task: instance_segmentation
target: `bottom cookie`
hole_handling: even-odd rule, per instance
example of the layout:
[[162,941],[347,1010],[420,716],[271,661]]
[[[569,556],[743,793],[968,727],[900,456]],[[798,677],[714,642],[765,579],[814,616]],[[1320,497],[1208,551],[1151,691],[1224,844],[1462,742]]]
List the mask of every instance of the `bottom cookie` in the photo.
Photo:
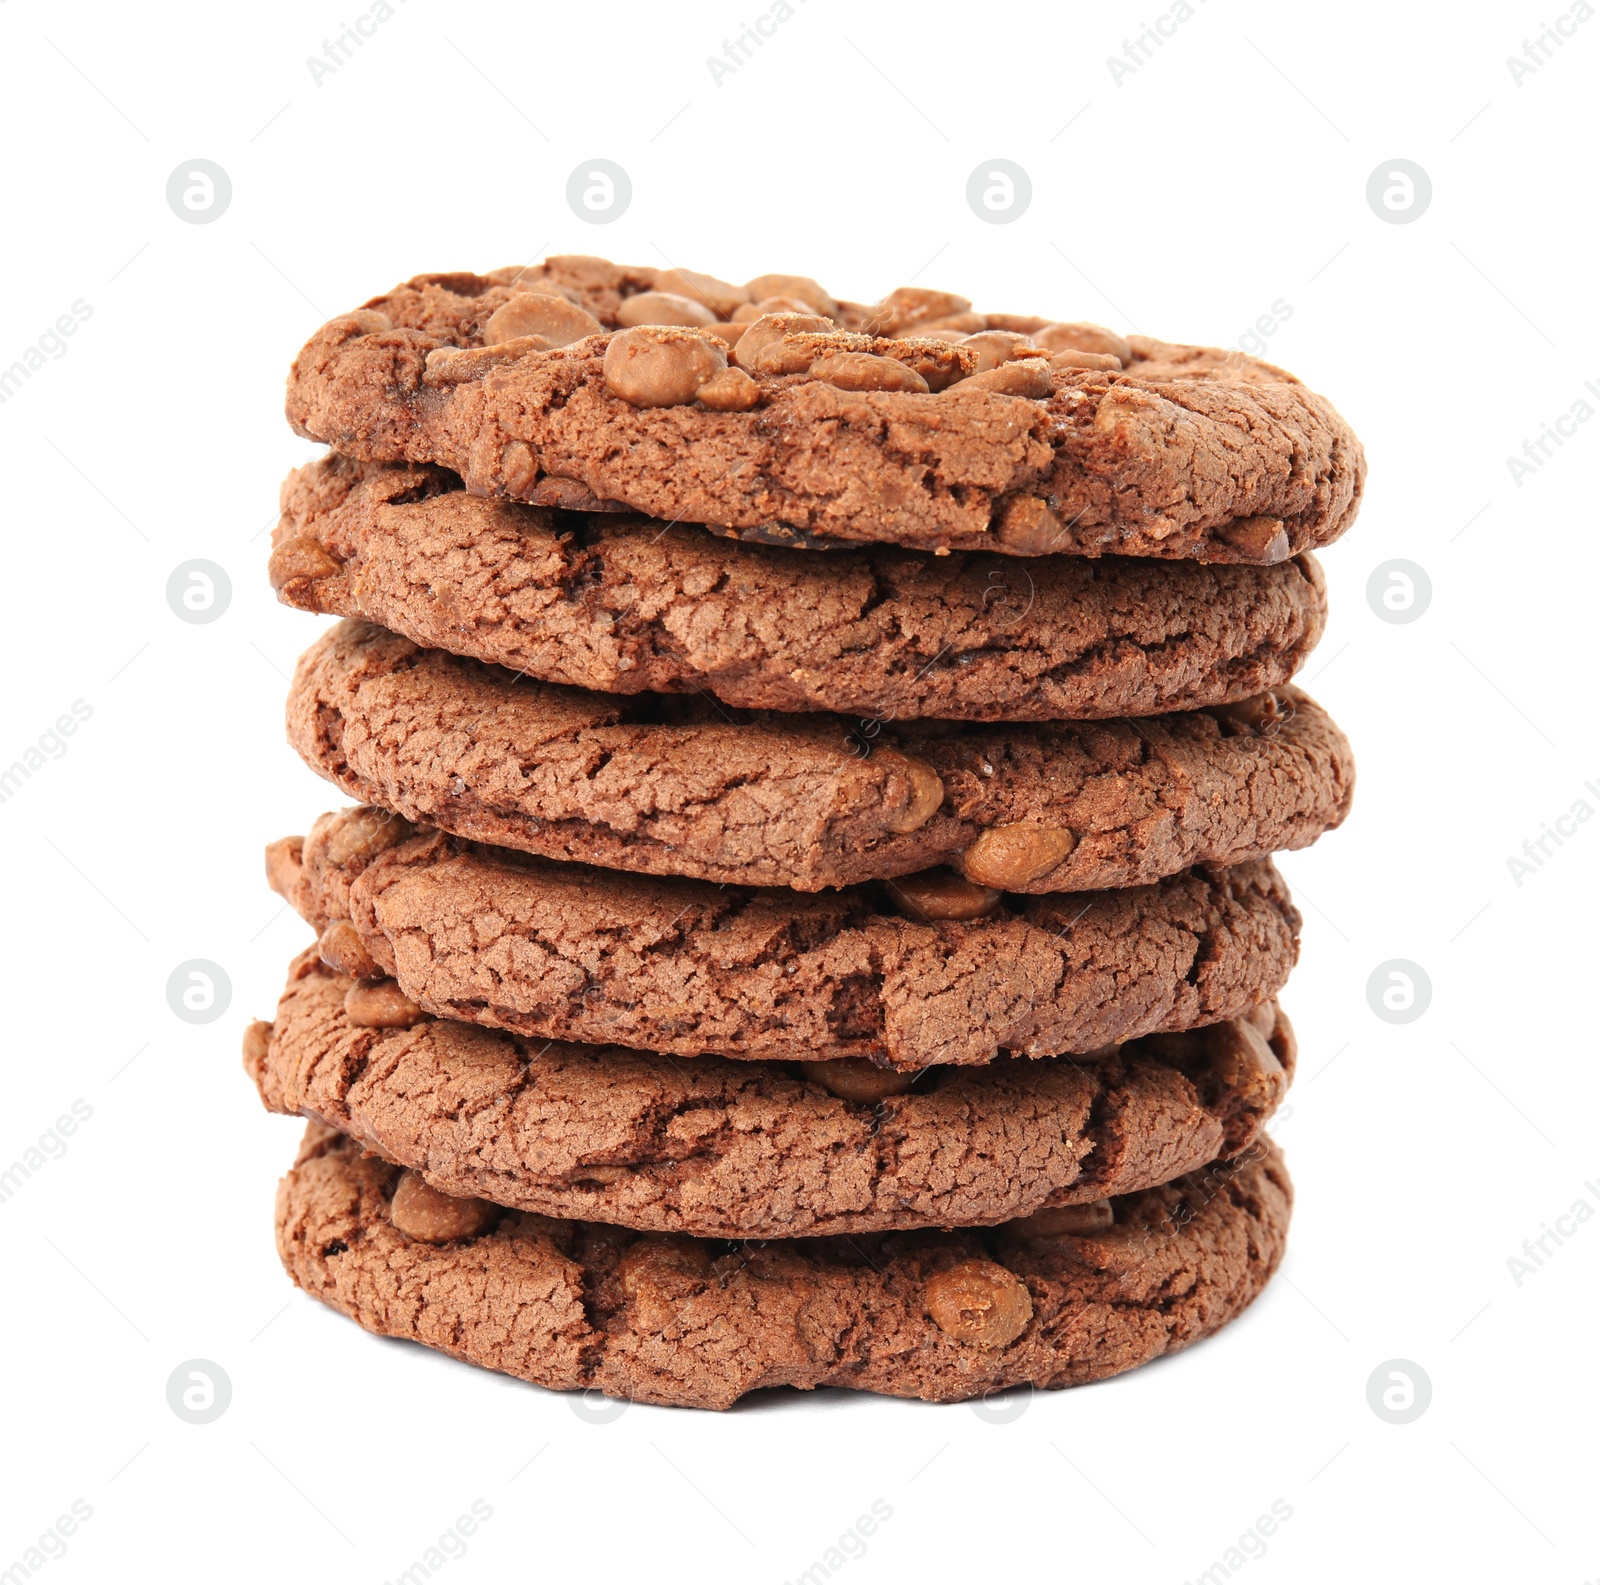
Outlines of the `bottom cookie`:
[[322,1124],[312,1123],[277,1197],[277,1242],[285,1267],[299,1287],[377,1334],[408,1339],[542,1386],[667,1405],[724,1409],[758,1388],[837,1386],[934,1401],[958,1401],[1010,1386],[1065,1387],[1111,1376],[1188,1345],[1218,1330],[1251,1303],[1281,1261],[1293,1195],[1280,1153],[1271,1141],[1156,1189],[1089,1204],[1051,1209],[992,1228],[739,1243],[639,1234],[601,1224],[566,1221],[445,1196]]

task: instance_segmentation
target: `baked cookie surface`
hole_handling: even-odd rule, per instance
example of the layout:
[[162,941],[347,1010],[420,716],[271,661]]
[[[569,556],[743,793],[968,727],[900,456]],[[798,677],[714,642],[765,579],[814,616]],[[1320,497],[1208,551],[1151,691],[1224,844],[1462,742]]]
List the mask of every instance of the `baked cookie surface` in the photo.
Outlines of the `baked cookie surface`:
[[780,1238],[992,1223],[1152,1187],[1253,1146],[1291,1080],[1296,1057],[1292,1029],[1275,1005],[1192,1034],[1155,1037],[1087,1059],[1012,1059],[977,1068],[935,1069],[914,1078],[855,1063],[757,1064],[539,1041],[423,1014],[390,982],[357,982],[322,966],[312,949],[296,960],[273,1021],[250,1026],[244,1064],[268,1108],[326,1123],[445,1193],[559,1217],[698,1236]]
[[1271,862],[1197,867],[1152,886],[1003,899],[983,918],[930,921],[889,913],[886,889],[867,885],[819,895],[632,875],[479,847],[367,806],[323,816],[305,839],[286,838],[268,848],[268,879],[319,933],[325,961],[359,977],[391,976],[426,1011],[527,1035],[688,1055],[707,1053],[757,1060],[869,1059],[899,1069],[988,1062],[1001,1050],[1032,1056],[1082,1053],[1137,1038],[1241,1017],[1278,994],[1297,956],[1300,917]]
[[345,621],[324,634],[299,660],[287,704],[288,738],[309,766],[351,796],[476,841],[605,868],[812,891],[950,866],[976,885],[1021,893],[1075,891],[1151,883],[1201,862],[1236,863],[1306,846],[1346,817],[1354,786],[1354,763],[1345,736],[1313,701],[1293,687],[1213,710],[1113,722],[986,726],[945,723],[860,723],[842,716],[735,715],[706,700],[629,699],[554,686],[420,646],[383,628]]
[[1140,716],[1236,701],[1288,683],[1325,630],[1327,593],[1321,569],[1310,555],[1258,568],[1120,557],[949,555],[879,547],[823,555],[738,541],[630,514],[561,511],[473,497],[449,471],[421,464],[365,464],[330,455],[288,476],[269,570],[280,599],[299,608],[374,621],[426,646],[502,665],[527,676],[612,693],[708,693],[730,705],[755,709],[841,712],[883,722],[919,718],[1019,721]]
[[276,1202],[276,1237],[282,1262],[298,1286],[374,1333],[408,1339],[542,1386],[667,1405],[725,1408],[758,1388],[839,1386],[934,1401],[959,1401],[1012,1385],[1070,1387],[1119,1373],[1194,1343],[1234,1319],[1259,1294],[1281,1261],[1293,1195],[1280,1153],[1271,1141],[1157,1189],[981,1229],[730,1243],[648,1234],[502,1209],[482,1200],[450,1199],[321,1124],[311,1124]]
[[[289,376],[286,413],[297,432],[361,460],[431,462],[455,470],[479,496],[592,509],[624,506],[648,515],[791,544],[885,542],[926,549],[1145,556],[1268,565],[1337,539],[1355,518],[1366,471],[1361,445],[1331,405],[1282,370],[1240,355],[1017,316],[992,316],[1031,326],[978,347],[926,311],[966,300],[905,288],[871,308],[778,297],[690,311],[662,305],[658,274],[590,259],[577,268],[553,259],[537,269],[420,276],[321,327],[300,351]],[[721,321],[718,314],[758,311],[755,321]]]

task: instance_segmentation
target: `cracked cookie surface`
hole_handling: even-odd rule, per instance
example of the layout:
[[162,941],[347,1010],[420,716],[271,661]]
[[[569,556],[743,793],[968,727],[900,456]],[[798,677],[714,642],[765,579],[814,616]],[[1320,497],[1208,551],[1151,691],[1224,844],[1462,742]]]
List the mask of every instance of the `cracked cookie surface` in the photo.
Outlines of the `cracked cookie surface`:
[[331,455],[295,471],[285,482],[270,571],[280,599],[299,608],[374,621],[423,645],[511,668],[527,676],[613,693],[704,691],[732,706],[789,711],[831,710],[883,721],[924,718],[1012,721],[1140,716],[1230,702],[1288,683],[1320,638],[1326,622],[1325,578],[1310,555],[1262,568],[1118,557],[949,555],[882,547],[822,554],[737,541],[629,514],[561,511],[473,497],[448,470],[420,464],[366,464]]
[[631,700],[548,685],[419,646],[372,624],[341,622],[300,658],[288,700],[288,738],[309,766],[351,796],[476,841],[606,868],[813,891],[950,865],[972,881],[1021,893],[1076,891],[1150,883],[1201,862],[1236,863],[1306,846],[1346,817],[1355,768],[1347,740],[1321,708],[1293,687],[1219,709],[1129,721],[984,727],[915,722],[877,725],[870,741],[850,718],[761,714],[738,718],[703,701]]
[[251,1026],[245,1066],[268,1108],[327,1123],[450,1196],[478,1196],[524,1211],[694,1236],[775,1238],[998,1223],[1056,1205],[1081,1204],[1153,1186],[1253,1146],[1292,1078],[1295,1040],[1285,1015],[1268,1003],[1249,1019],[1115,1049],[1091,1059],[1005,1060],[985,1067],[932,1070],[906,1085],[868,1084],[850,1063],[839,1080],[826,1064],[757,1064],[529,1040],[470,1024],[424,1017],[403,1027],[371,1026],[347,1000],[356,982],[321,965],[313,948],[297,959],[272,1023]]
[[305,839],[286,838],[268,848],[269,878],[325,941],[348,938],[363,958],[427,1011],[529,1035],[690,1055],[707,1052],[756,1060],[868,1059],[899,1069],[988,1062],[1001,1050],[1033,1056],[1069,1054],[1238,1017],[1277,995],[1297,957],[1300,916],[1270,861],[1195,868],[1151,886],[1005,899],[983,919],[927,923],[886,913],[883,892],[870,886],[817,895],[639,876],[544,860],[413,828],[382,810],[358,809],[322,817]]
[[1065,1207],[992,1228],[732,1243],[637,1234],[605,1225],[474,1206],[475,1235],[428,1243],[396,1227],[402,1171],[315,1122],[279,1189],[275,1222],[279,1254],[296,1285],[374,1333],[411,1340],[551,1389],[586,1390],[648,1403],[724,1409],[758,1388],[840,1386],[932,1401],[959,1401],[1012,1385],[1065,1388],[1119,1373],[1197,1342],[1232,1320],[1257,1297],[1281,1260],[1292,1206],[1292,1188],[1276,1145],[1264,1139],[1243,1155],[1147,1191],[1084,1207]]

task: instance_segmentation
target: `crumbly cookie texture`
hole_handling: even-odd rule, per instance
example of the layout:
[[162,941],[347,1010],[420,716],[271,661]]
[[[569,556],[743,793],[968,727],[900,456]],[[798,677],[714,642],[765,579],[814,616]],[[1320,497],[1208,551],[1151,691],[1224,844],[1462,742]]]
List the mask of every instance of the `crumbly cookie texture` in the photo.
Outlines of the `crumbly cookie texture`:
[[694,1236],[779,1238],[991,1223],[1152,1187],[1253,1145],[1293,1077],[1294,1034],[1274,1003],[1247,1018],[1112,1049],[1092,1059],[1006,1060],[980,1068],[931,1070],[913,1080],[853,1063],[756,1064],[539,1041],[418,1013],[414,1021],[370,1021],[373,989],[325,967],[311,948],[296,961],[272,1023],[254,1023],[245,1035],[245,1066],[269,1109],[327,1123],[446,1194],[549,1215]]
[[1086,1207],[1063,1207],[991,1228],[729,1243],[634,1232],[448,1199],[321,1124],[312,1123],[277,1197],[276,1232],[279,1254],[296,1285],[374,1333],[407,1339],[559,1391],[596,1389],[619,1399],[721,1409],[757,1388],[839,1386],[934,1401],[959,1401],[1012,1385],[1068,1387],[1119,1373],[1197,1342],[1240,1314],[1261,1291],[1281,1260],[1292,1204],[1292,1188],[1277,1147],[1265,1139],[1241,1156],[1157,1188]]
[[1202,862],[1233,863],[1305,846],[1346,816],[1355,778],[1350,746],[1328,716],[1296,688],[1205,711],[1130,721],[983,727],[928,723],[864,727],[850,718],[764,714],[737,719],[715,704],[577,692],[432,650],[373,625],[346,621],[323,635],[299,661],[287,704],[288,738],[308,765],[352,796],[474,840],[608,868],[812,891],[953,865],[971,882],[1013,892],[1076,891],[1148,883]]
[[[327,324],[301,350],[290,373],[286,412],[296,431],[358,459],[438,463],[456,471],[474,494],[536,504],[633,510],[779,543],[890,542],[931,550],[998,550],[1019,556],[1116,554],[1269,565],[1338,538],[1355,518],[1366,467],[1360,444],[1332,406],[1280,369],[1239,355],[1018,316],[928,315],[932,294],[903,290],[870,309],[779,294],[732,308],[744,321],[664,305],[651,272],[595,261],[548,260],[539,270],[422,276]],[[1031,327],[972,336],[947,322],[982,319]]]
[[448,470],[420,464],[372,464],[329,455],[286,479],[269,571],[280,600],[306,610],[369,619],[433,648],[503,665],[528,676],[613,693],[705,693],[742,708],[852,713],[867,720],[938,719],[1017,721],[1143,716],[1247,698],[1289,682],[1325,630],[1327,596],[1321,568],[1309,554],[1264,568],[1116,557],[966,555],[942,557],[888,546],[819,555],[729,540],[695,527],[618,514],[560,511],[473,497]]
[[1157,1032],[1181,1030],[1243,1016],[1278,994],[1297,956],[1300,916],[1270,861],[1194,868],[1151,887],[1004,899],[984,917],[919,919],[888,914],[882,889],[859,886],[819,895],[629,875],[476,846],[368,807],[323,816],[305,839],[286,838],[268,848],[268,879],[319,933],[325,961],[358,977],[393,976],[404,994],[427,1011],[536,1037],[760,1060],[863,1058],[900,1070],[991,1061],[1000,1050],[1035,1056],[1088,1052]]

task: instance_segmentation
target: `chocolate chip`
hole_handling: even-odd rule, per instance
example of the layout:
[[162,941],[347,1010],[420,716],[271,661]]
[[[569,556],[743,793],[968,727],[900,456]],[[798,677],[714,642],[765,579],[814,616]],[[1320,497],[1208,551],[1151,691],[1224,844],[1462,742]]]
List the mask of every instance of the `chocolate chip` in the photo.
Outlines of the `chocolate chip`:
[[976,884],[947,869],[939,868],[886,882],[887,893],[904,915],[923,922],[972,920],[986,916],[997,906],[1003,894],[998,888]]
[[484,329],[483,338],[486,345],[505,343],[525,337],[541,337],[548,346],[563,346],[602,331],[604,327],[595,316],[561,296],[540,292],[522,292],[512,297],[491,316]]
[[317,540],[308,536],[300,536],[283,542],[273,550],[268,563],[269,580],[274,591],[280,592],[293,583],[314,581],[333,576],[342,571],[342,564]]
[[960,857],[961,871],[969,881],[1003,890],[1014,890],[1030,884],[1046,876],[1071,854],[1076,845],[1076,836],[1070,831],[1018,823],[988,828]]
[[402,817],[375,805],[363,805],[342,811],[323,829],[323,853],[328,863],[341,867],[357,861],[366,862],[415,834],[415,827]]
[[[831,320],[812,314],[783,313],[760,316],[746,327],[735,348],[735,357],[740,366],[758,373],[756,360],[770,348],[790,337],[805,334],[824,334],[834,330]],[[810,360],[801,365],[801,371],[809,367]]]
[[360,982],[350,988],[344,999],[345,1014],[351,1023],[359,1027],[376,1028],[409,1028],[420,1022],[427,1016],[419,1005],[404,994],[394,979]]
[[[976,372],[981,373],[1021,357],[1038,357],[1040,350],[1030,337],[1020,333],[995,330],[987,330],[966,336],[961,344],[977,356]],[[918,334],[928,334],[919,330]]]
[[359,933],[349,920],[334,920],[326,927],[319,938],[318,949],[321,961],[336,972],[356,979],[377,978],[382,972],[365,945]]
[[1000,510],[994,525],[999,545],[1008,553],[1020,556],[1038,556],[1062,550],[1069,543],[1069,537],[1056,516],[1043,501],[1031,496],[1013,496],[1008,499]]
[[1053,370],[1075,370],[1106,371],[1119,370],[1122,366],[1119,360],[1113,355],[1073,350],[1064,350],[1052,354],[1047,361]]
[[1216,536],[1223,544],[1240,553],[1241,559],[1260,565],[1273,565],[1288,558],[1292,548],[1283,521],[1274,517],[1259,516],[1236,519],[1216,530]]
[[490,1228],[502,1213],[502,1209],[480,1198],[450,1196],[429,1185],[419,1173],[408,1170],[401,1175],[390,1204],[390,1221],[395,1228],[409,1238],[426,1243],[439,1244],[475,1237]]
[[832,319],[837,316],[838,306],[828,293],[814,280],[808,277],[782,274],[767,274],[752,279],[744,285],[750,301],[759,303],[764,299],[779,296],[793,298],[808,305],[817,313]]
[[699,389],[727,365],[727,355],[721,343],[686,327],[639,325],[613,335],[604,356],[603,375],[607,390],[636,407],[649,408],[692,403]]
[[[900,776],[904,783],[904,792],[886,823],[888,829],[898,834],[907,834],[920,828],[937,812],[945,797],[944,785],[936,770],[927,761],[885,747],[877,751],[873,762]],[[891,783],[890,793],[893,797],[901,791]]]
[[698,388],[695,398],[699,403],[715,411],[746,411],[758,405],[760,398],[760,386],[744,370],[730,366],[720,370]]
[[704,304],[691,297],[658,290],[638,294],[625,300],[617,312],[619,326],[667,325],[697,327],[714,324],[719,317]]
[[542,335],[526,335],[488,346],[469,348],[448,347],[435,349],[427,355],[424,371],[424,384],[434,387],[458,385],[479,379],[492,369],[514,361],[530,353],[547,350],[553,344]]
[[918,287],[900,287],[889,293],[869,310],[864,327],[878,335],[899,336],[912,332],[914,327],[925,322],[929,323],[967,312],[971,307],[970,300],[957,294]]
[[853,391],[894,391],[928,393],[928,382],[911,367],[893,358],[861,352],[839,352],[824,356],[811,363],[809,370],[811,376],[842,389]]
[[924,1295],[929,1313],[942,1331],[959,1341],[985,1350],[1001,1349],[1022,1335],[1033,1315],[1032,1299],[1025,1284],[1015,1274],[989,1260],[971,1259],[932,1275],[925,1284]]
[[657,273],[653,286],[657,292],[668,293],[691,299],[705,306],[719,319],[729,319],[741,305],[749,304],[750,298],[747,289],[700,272],[673,268]]
[[1033,338],[1037,344],[1051,352],[1072,350],[1114,356],[1123,366],[1132,360],[1132,351],[1127,339],[1101,326],[1084,322],[1050,324],[1034,332]]
[[[1048,397],[1053,389],[1049,367],[1045,359],[1030,359],[1007,362],[970,376],[951,388],[959,391],[982,390],[1004,395],[1036,399]],[[962,346],[970,346],[972,337]]]

